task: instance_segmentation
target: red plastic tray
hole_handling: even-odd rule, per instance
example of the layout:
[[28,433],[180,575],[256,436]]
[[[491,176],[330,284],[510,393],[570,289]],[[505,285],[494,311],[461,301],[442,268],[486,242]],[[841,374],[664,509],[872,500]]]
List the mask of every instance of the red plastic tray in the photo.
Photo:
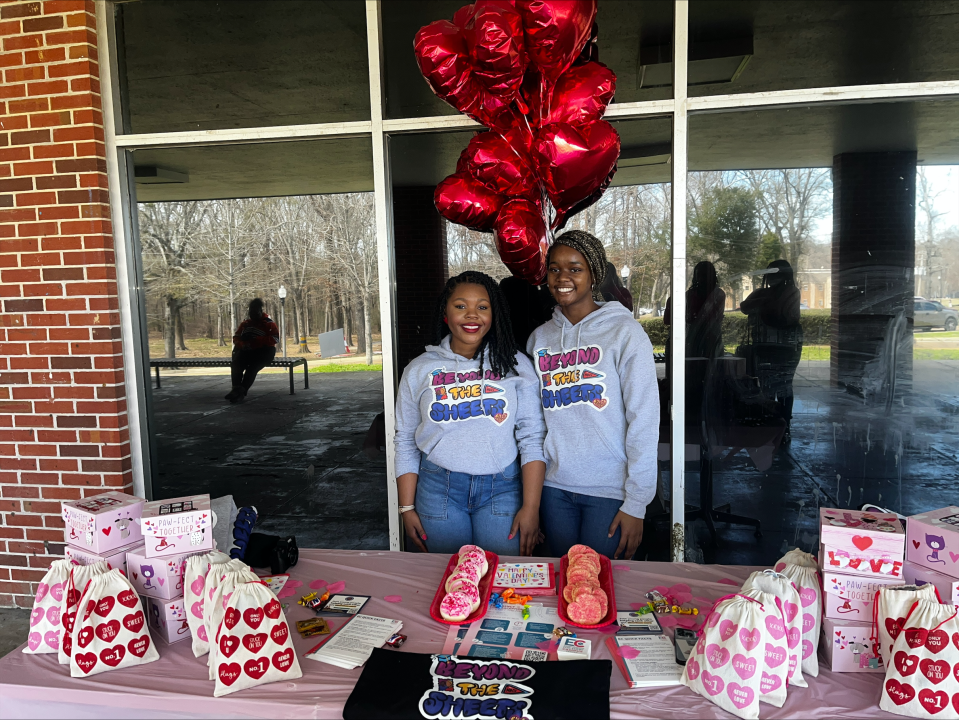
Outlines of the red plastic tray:
[[607,594],[608,606],[607,614],[599,623],[592,625],[586,625],[575,623],[569,619],[567,610],[568,604],[564,596],[564,592],[569,561],[567,554],[561,557],[558,590],[558,615],[566,623],[575,627],[586,629],[600,628],[611,624],[616,620],[616,604],[611,560],[604,556],[599,556],[601,567],[599,579],[601,589]]
[[492,586],[499,560],[498,555],[489,551],[485,551],[488,567],[487,573],[481,580],[478,587],[480,596],[480,607],[463,621],[457,622],[445,620],[440,613],[440,606],[446,594],[445,585],[448,578],[453,572],[459,561],[459,554],[452,555],[440,582],[430,607],[430,614],[433,619],[441,623],[451,625],[461,625],[471,623],[485,616],[487,612]]

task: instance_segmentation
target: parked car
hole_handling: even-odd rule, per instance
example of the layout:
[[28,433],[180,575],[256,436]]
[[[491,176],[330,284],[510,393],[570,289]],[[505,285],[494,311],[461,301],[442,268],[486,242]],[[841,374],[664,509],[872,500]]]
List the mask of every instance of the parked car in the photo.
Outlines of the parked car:
[[941,327],[948,331],[954,331],[959,325],[959,312],[945,307],[939,302],[925,300],[914,302],[914,328],[928,330],[934,328]]

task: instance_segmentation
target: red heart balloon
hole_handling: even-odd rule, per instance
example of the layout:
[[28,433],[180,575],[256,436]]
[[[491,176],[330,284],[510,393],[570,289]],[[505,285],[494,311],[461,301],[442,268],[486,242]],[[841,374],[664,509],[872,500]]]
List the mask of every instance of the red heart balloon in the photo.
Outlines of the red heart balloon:
[[421,72],[435,94],[447,102],[468,79],[471,71],[470,61],[461,28],[446,20],[439,20],[421,28],[414,37],[414,54]]
[[562,230],[570,218],[574,217],[578,213],[596,203],[609,187],[611,181],[617,170],[617,166],[615,164],[613,168],[598,188],[586,198],[577,203],[567,211],[558,211],[552,225],[554,232]]
[[526,50],[530,61],[542,72],[546,87],[552,86],[560,75],[567,70],[583,49],[590,36],[597,9],[597,0],[516,0],[516,7],[522,17],[525,34]]
[[494,235],[497,249],[502,260],[513,275],[535,285],[541,284],[545,278],[546,272],[545,258],[548,247],[547,231],[540,207],[526,199],[515,199],[503,204],[494,226]]
[[461,155],[457,167],[457,173],[467,173],[495,192],[511,196],[526,196],[538,189],[527,139],[519,130],[513,130],[502,135],[494,132],[481,133],[475,136]]
[[462,29],[458,24],[441,19],[420,29],[414,38],[414,54],[421,72],[434,93],[459,111],[487,126],[506,129],[516,120],[508,101],[493,95],[474,77],[472,63],[465,41]]
[[533,149],[539,172],[554,207],[559,211],[567,211],[597,190],[614,170],[620,151],[620,139],[615,129],[606,121],[598,120],[579,128],[563,123],[544,126],[537,134]]
[[[549,112],[542,124],[567,123],[577,126],[583,125],[601,118],[615,93],[616,85],[616,74],[602,63],[592,62],[570,69],[558,79],[551,96]],[[531,109],[531,113],[535,118],[536,113]]]
[[508,102],[515,98],[527,66],[522,19],[513,4],[504,0],[479,0],[472,6],[472,11],[457,13],[456,21],[465,21],[461,26],[473,69],[474,78],[494,96]]
[[497,215],[506,198],[490,190],[477,180],[463,173],[455,173],[442,181],[437,187],[434,193],[434,203],[439,213],[451,221],[481,231],[490,231]]

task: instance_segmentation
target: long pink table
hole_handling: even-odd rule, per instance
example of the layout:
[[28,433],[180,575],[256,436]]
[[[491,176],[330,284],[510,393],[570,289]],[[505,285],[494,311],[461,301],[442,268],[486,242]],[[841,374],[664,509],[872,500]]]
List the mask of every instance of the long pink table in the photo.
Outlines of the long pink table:
[[[0,660],[0,717],[5,718],[180,718],[184,717],[341,718],[342,709],[361,671],[347,671],[302,657],[317,642],[292,633],[304,675],[297,681],[260,686],[221,698],[213,698],[214,683],[207,680],[206,657],[194,658],[187,640],[168,647],[159,641],[160,660],[141,668],[108,672],[85,679],[71,679],[68,667],[57,664],[56,655],[25,655],[18,649]],[[402,620],[409,639],[399,652],[440,653],[449,628],[430,619],[427,609],[449,557],[423,554],[301,549],[300,560],[290,575],[304,583],[297,596],[282,600],[290,603],[286,616],[291,623],[313,615],[295,602],[313,580],[346,581],[346,592],[373,596],[363,613]],[[895,717],[877,709],[882,674],[835,674],[823,670],[818,678],[809,678],[808,689],[790,688],[787,703],[780,709],[761,705],[761,718],[850,718]],[[754,568],[660,563],[617,562],[614,574],[619,609],[626,609],[654,585],[690,584],[694,595],[714,600],[735,590],[728,580],[740,584]],[[611,709],[613,718],[729,718],[733,717],[684,687],[660,689],[629,689],[615,665],[612,676]],[[609,658],[603,633],[589,632],[582,635],[593,640],[594,657]],[[385,602],[387,595],[402,595],[400,603]],[[541,599],[547,604],[556,602],[555,596]]]

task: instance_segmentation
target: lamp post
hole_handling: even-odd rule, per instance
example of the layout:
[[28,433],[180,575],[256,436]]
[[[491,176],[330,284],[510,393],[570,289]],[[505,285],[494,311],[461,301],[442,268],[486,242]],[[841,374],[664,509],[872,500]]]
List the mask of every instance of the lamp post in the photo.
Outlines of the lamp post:
[[278,294],[281,304],[281,317],[280,330],[281,336],[283,357],[287,358],[285,323],[285,300],[287,296],[287,291],[284,285],[281,284],[278,290]]

